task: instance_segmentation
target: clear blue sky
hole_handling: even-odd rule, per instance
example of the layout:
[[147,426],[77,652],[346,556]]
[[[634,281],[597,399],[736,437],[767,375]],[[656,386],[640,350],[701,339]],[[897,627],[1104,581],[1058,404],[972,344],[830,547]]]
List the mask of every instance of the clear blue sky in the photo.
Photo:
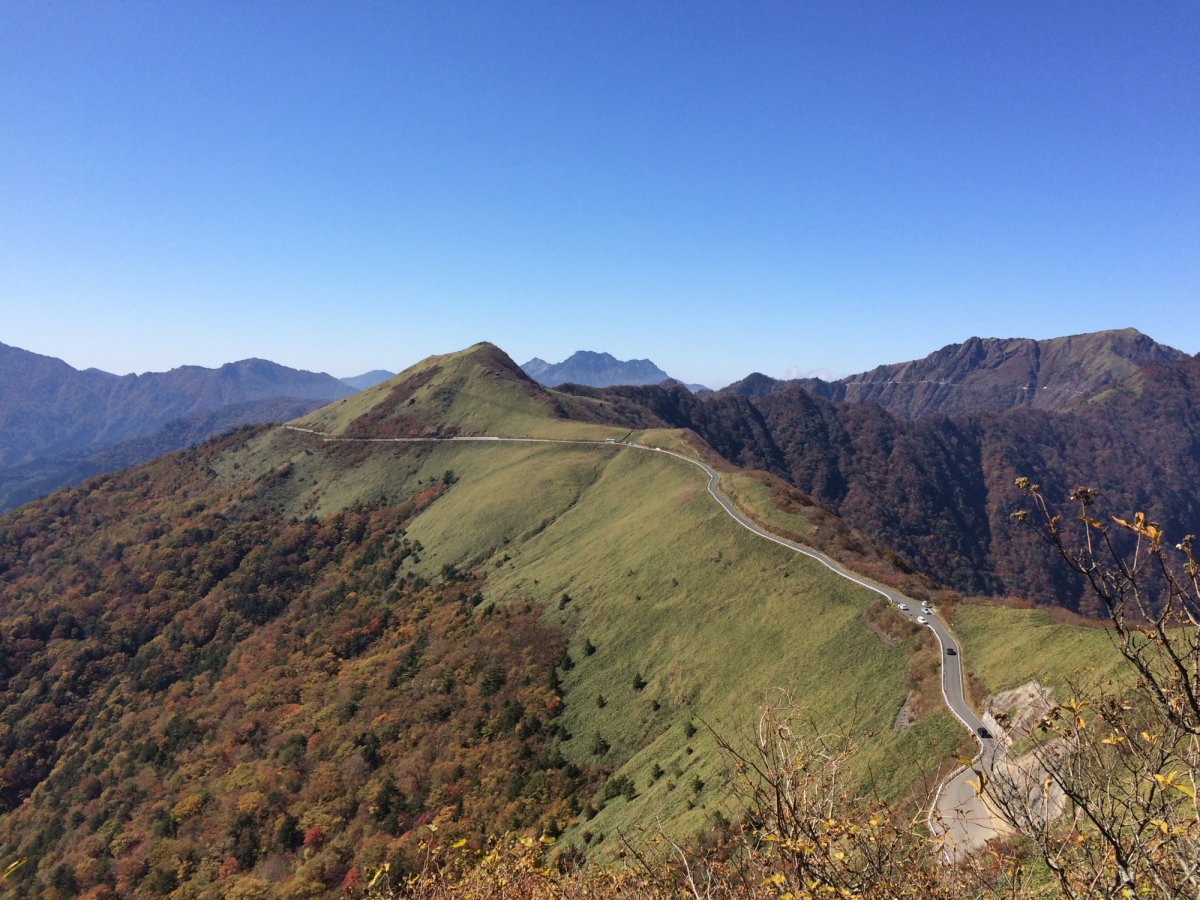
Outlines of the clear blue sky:
[[0,2],[0,342],[121,373],[259,357],[343,376],[378,367],[398,370],[427,355],[490,339],[522,363],[534,354],[555,362],[581,347],[652,359],[677,378],[719,386],[755,370],[778,377],[825,368],[838,375],[915,357],[972,335],[1046,337],[1129,325],[1194,354],[1200,347],[1200,2],[1011,3],[299,2]]

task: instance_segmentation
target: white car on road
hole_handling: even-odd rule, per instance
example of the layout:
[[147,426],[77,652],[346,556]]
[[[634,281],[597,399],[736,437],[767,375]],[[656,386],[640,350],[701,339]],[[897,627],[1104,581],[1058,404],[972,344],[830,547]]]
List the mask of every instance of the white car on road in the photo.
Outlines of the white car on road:
[[928,624],[928,619],[924,616],[917,616],[917,623],[923,625]]

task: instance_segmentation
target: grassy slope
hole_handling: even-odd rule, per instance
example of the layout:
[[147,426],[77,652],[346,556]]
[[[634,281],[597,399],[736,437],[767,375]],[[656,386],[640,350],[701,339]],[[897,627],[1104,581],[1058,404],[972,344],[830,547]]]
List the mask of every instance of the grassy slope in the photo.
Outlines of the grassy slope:
[[729,472],[722,474],[721,484],[723,492],[740,508],[749,511],[769,528],[786,532],[806,541],[812,540],[815,536],[815,526],[809,518],[799,513],[785,511],[775,507],[770,498],[770,489],[763,481],[744,472]]
[[[876,732],[860,761],[879,773],[877,786],[892,797],[943,759],[959,736],[956,725],[941,711],[899,735],[890,726],[906,695],[907,647],[887,648],[858,621],[872,596],[821,566],[754,536],[727,517],[704,489],[704,473],[675,459],[626,448],[495,444],[428,445],[332,444],[291,432],[277,431],[262,437],[224,465],[227,475],[290,457],[294,470],[279,482],[276,499],[287,513],[327,512],[358,497],[400,495],[453,469],[459,481],[414,522],[408,533],[427,547],[422,564],[431,579],[448,563],[488,568],[487,600],[509,603],[527,598],[545,604],[546,615],[568,628],[575,667],[562,675],[568,693],[564,722],[574,737],[563,750],[580,761],[590,760],[596,733],[612,746],[603,760],[634,781],[639,796],[612,800],[595,819],[576,828],[610,836],[605,849],[615,849],[615,831],[665,821],[676,837],[698,830],[727,799],[720,789],[722,767],[712,735],[702,726],[689,738],[687,725],[708,722],[724,736],[739,739],[751,731],[762,697],[786,690],[821,729],[850,721],[857,706],[856,728]],[[647,433],[640,438],[650,444],[673,444],[674,435]],[[668,773],[651,784],[655,763]],[[638,673],[648,682],[642,691],[632,688]],[[573,601],[558,609],[563,592]],[[585,640],[599,648],[588,657]],[[697,776],[706,786],[694,791]]]
[[[602,440],[615,434],[613,428],[554,417],[551,401],[555,393],[521,380],[518,369],[510,373],[490,357],[500,352],[486,344],[479,344],[459,352],[431,357],[388,380],[302,417],[295,424],[332,434],[342,434],[360,417],[382,404],[387,404],[393,388],[418,375],[432,372],[432,377],[411,389],[411,398],[398,411],[427,419],[428,427],[423,433],[433,435],[452,427],[462,434],[501,434],[514,437],[531,436],[565,439]],[[593,402],[572,398],[574,404]]]
[[[675,836],[698,830],[728,800],[718,789],[722,765],[712,735],[702,726],[690,737],[687,726],[704,721],[745,746],[762,698],[786,691],[821,730],[854,720],[857,730],[874,732],[857,761],[883,795],[892,798],[943,762],[961,739],[961,729],[941,707],[902,733],[890,726],[905,698],[909,643],[888,649],[858,619],[873,596],[814,563],[750,534],[726,516],[706,493],[702,471],[667,457],[624,448],[494,444],[427,445],[331,444],[280,430],[259,438],[227,460],[220,474],[262,470],[290,457],[293,469],[276,483],[274,502],[290,513],[330,512],[357,499],[405,495],[453,469],[459,481],[414,522],[409,532],[426,546],[423,564],[431,578],[446,564],[486,566],[489,602],[537,601],[572,634],[573,668],[562,674],[568,693],[564,722],[575,737],[564,748],[579,761],[592,759],[596,734],[611,746],[603,760],[635,783],[637,797],[612,799],[597,816],[567,833],[573,839],[585,830],[610,837],[661,823]],[[431,360],[438,370],[412,394],[417,413],[466,433],[593,439],[615,436],[613,429],[555,418],[545,395],[477,363],[480,347]],[[969,607],[955,621],[970,665],[996,690],[1036,676],[1061,683],[1063,659],[1106,658],[1103,635],[999,608]],[[305,417],[300,423],[326,432],[344,432],[419,366],[391,381]],[[766,489],[742,473],[725,475],[726,485],[765,520],[802,535],[812,527],[804,517],[770,509]],[[682,433],[637,431],[631,439],[653,446],[682,448]],[[640,692],[632,686],[638,674],[648,683]],[[667,774],[652,782],[656,764]],[[573,600],[559,609],[564,592]],[[585,641],[599,649],[586,655]]]
[[[955,610],[952,627],[962,643],[967,667],[993,692],[1007,690],[1035,678],[1062,691],[1069,682],[1098,683],[1125,673],[1125,666],[1103,629],[1055,622],[1049,610],[1017,609],[995,604],[958,604]],[[816,538],[817,526],[804,516],[772,507],[769,488],[760,480],[746,473],[735,472],[722,475],[722,485],[728,495],[769,527],[782,529],[806,539]]]
[[962,642],[969,667],[980,676],[993,692],[1010,689],[1035,678],[1062,690],[1070,681],[1097,683],[1124,673],[1124,664],[1105,631],[1095,628],[1053,623],[1049,611],[974,604],[961,606],[956,610],[954,628]]

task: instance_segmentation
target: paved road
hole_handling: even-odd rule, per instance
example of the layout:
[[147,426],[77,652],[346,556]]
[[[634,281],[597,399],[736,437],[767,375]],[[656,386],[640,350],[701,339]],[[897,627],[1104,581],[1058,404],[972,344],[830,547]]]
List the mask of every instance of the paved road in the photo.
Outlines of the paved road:
[[997,754],[993,759],[1000,760],[999,747],[984,748],[970,766],[961,766],[940,785],[927,819],[931,832],[942,841],[941,853],[950,862],[965,858],[982,848],[989,839],[1012,833],[1012,828],[985,801],[984,795],[980,793],[980,772],[990,778],[993,762],[992,752]]
[[942,665],[942,695],[947,708],[974,737],[980,748],[970,767],[959,767],[939,788],[927,818],[927,824],[935,836],[943,840],[947,858],[952,859],[980,848],[989,839],[1003,832],[1002,824],[987,807],[977,789],[979,771],[990,773],[993,761],[1004,749],[993,738],[980,735],[984,724],[971,709],[965,698],[961,648],[937,610],[926,612],[920,603],[896,590],[853,573],[821,552],[770,533],[744,516],[719,489],[720,474],[706,463],[674,451],[632,442],[476,436],[385,438],[347,438],[286,424],[286,429],[316,436],[327,442],[401,443],[502,442],[579,445],[634,449],[665,454],[698,467],[708,475],[708,491],[725,512],[742,526],[760,537],[816,560],[840,576],[881,595],[908,619],[931,629],[940,645]]

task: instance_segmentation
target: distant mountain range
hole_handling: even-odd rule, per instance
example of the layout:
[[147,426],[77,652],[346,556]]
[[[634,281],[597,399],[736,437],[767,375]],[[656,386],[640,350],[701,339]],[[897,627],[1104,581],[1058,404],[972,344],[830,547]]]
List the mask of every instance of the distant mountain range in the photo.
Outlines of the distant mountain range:
[[[544,386],[553,387],[568,383],[597,387],[606,387],[616,385],[636,385],[659,384],[666,381],[676,381],[649,359],[618,360],[609,353],[579,350],[562,362],[552,364],[536,357],[523,364],[521,368],[528,376]],[[708,390],[702,385],[684,385],[693,392]]]
[[[694,393],[648,360],[618,360],[609,354],[581,351],[559,364],[533,359],[518,369],[504,356],[503,378],[570,386],[556,396],[605,397],[604,420],[630,427],[689,428],[732,463],[776,473],[857,528],[901,552],[913,568],[963,592],[1046,595],[1071,605],[1065,585],[1048,583],[1045,572],[1057,571],[1008,532],[1006,505],[1012,476],[1027,473],[1059,498],[1078,482],[1097,483],[1127,512],[1141,508],[1166,522],[1193,523],[1200,515],[1200,477],[1193,448],[1200,445],[1197,361],[1130,328],[1044,340],[977,338],[943,348],[920,360],[888,365],[830,383],[816,378],[782,381],[756,373],[718,392]],[[138,376],[76,370],[59,360],[0,345],[0,511],[100,472],[123,468],[237,426],[292,418],[365,386],[386,391],[382,369],[343,381],[251,359],[214,369],[190,367]],[[405,433],[419,434],[436,423],[414,422]],[[595,413],[575,408],[562,414],[587,419]]]
[[1018,407],[1053,410],[1065,410],[1078,398],[1087,397],[1153,363],[1171,363],[1186,358],[1185,353],[1163,345],[1132,328],[1076,335],[1045,340],[977,338],[945,347],[920,360],[880,366],[868,372],[829,382],[813,378],[782,382],[757,373],[723,389],[722,393],[756,398],[799,384],[812,395],[835,401],[876,403],[894,415],[911,419],[933,414],[950,415],[1002,411]]
[[[166,372],[118,376],[95,369],[77,370],[61,360],[0,344],[0,511],[97,472],[128,466],[172,449],[176,450],[238,425],[290,418],[356,391],[354,387],[326,374],[300,371],[259,359],[247,359],[212,369],[189,365]],[[373,378],[378,373],[367,373],[353,381]]]

